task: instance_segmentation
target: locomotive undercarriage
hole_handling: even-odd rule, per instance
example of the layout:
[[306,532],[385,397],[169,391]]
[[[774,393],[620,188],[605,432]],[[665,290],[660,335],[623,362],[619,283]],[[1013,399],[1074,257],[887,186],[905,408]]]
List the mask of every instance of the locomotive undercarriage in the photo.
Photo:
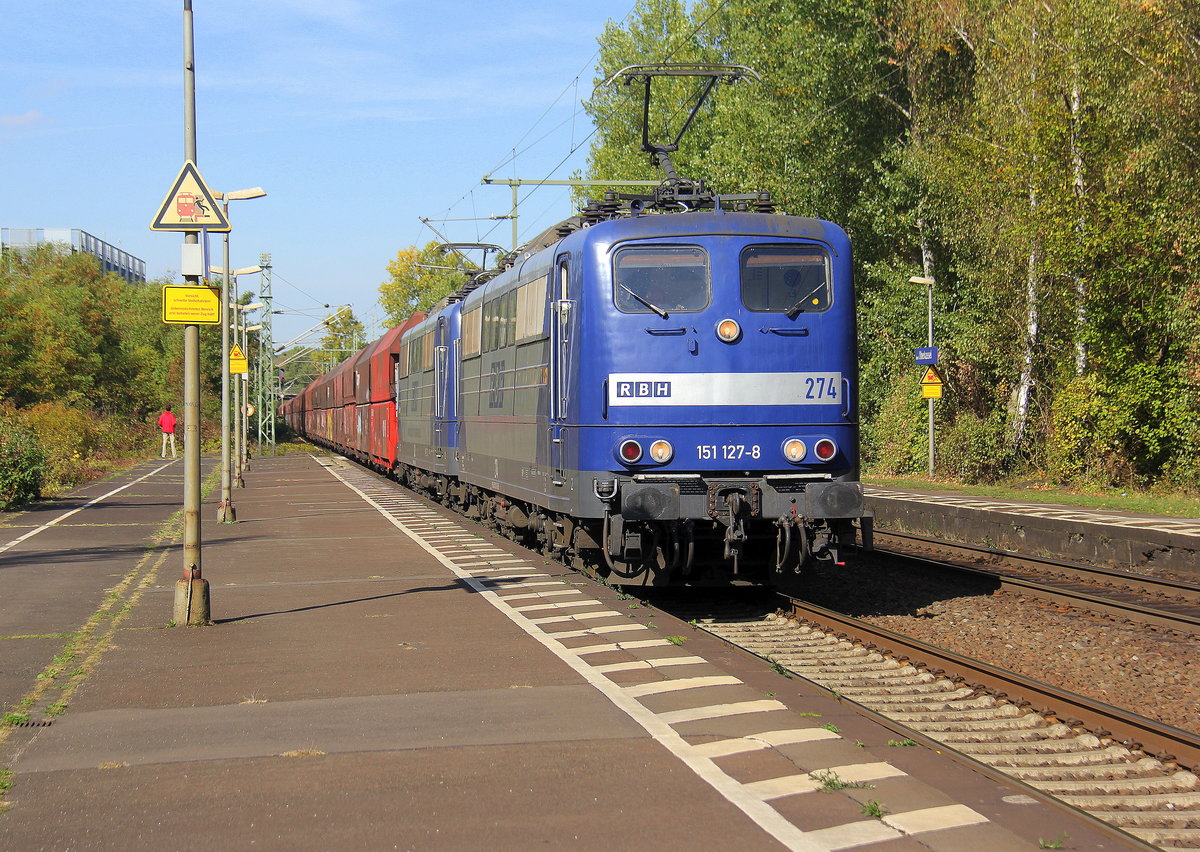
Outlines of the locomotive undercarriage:
[[[679,495],[675,483],[614,483],[608,495],[602,490],[607,507],[601,518],[582,519],[555,512],[449,477],[402,465],[388,474],[407,486],[546,555],[617,584],[652,586],[681,585],[703,586],[768,585],[786,589],[796,587],[806,569],[817,563],[840,563],[847,549],[857,545],[860,526],[863,547],[870,548],[871,517],[863,517],[858,483],[811,483],[782,497],[775,489],[743,481],[706,483],[700,512],[693,504],[695,495]],[[803,512],[822,505],[846,517],[810,517]]]

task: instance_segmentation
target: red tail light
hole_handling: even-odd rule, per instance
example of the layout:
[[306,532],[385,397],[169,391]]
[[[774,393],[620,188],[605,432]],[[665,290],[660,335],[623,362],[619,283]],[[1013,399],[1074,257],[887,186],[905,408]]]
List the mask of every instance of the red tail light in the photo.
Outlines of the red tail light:
[[619,449],[619,454],[622,461],[628,464],[633,464],[637,462],[642,458],[643,452],[641,445],[635,440],[629,439],[622,442]]
[[829,439],[819,439],[814,447],[814,451],[817,457],[820,461],[830,461],[837,453],[837,448],[835,443]]

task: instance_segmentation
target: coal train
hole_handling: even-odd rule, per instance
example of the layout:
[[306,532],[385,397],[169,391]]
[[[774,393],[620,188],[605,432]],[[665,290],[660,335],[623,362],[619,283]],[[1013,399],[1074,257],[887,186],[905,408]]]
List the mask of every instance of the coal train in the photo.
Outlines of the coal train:
[[859,482],[856,325],[850,242],[844,230],[829,221],[775,213],[768,194],[720,195],[670,172],[662,185],[646,196],[609,194],[472,279],[426,315],[417,314],[285,402],[280,413],[299,435],[356,459],[569,563],[623,584],[761,584],[790,589],[815,562],[842,563],[853,548],[870,546],[870,521]]

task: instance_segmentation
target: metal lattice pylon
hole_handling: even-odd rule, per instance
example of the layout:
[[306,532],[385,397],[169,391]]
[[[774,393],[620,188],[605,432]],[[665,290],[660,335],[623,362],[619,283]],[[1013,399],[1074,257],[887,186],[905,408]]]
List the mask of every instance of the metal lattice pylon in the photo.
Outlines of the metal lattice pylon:
[[257,452],[261,457],[264,443],[274,452],[276,444],[276,421],[275,410],[279,400],[279,389],[275,366],[275,356],[272,332],[271,253],[261,253],[259,265],[262,269],[260,291],[260,301],[264,303],[259,340],[256,398],[257,419]]

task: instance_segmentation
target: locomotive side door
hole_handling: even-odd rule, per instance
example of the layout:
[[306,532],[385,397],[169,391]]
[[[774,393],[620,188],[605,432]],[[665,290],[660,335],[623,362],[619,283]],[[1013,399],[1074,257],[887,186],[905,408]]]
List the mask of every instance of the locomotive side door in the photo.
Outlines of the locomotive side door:
[[439,318],[435,331],[434,347],[433,406],[433,422],[434,432],[433,441],[435,458],[442,459],[446,456],[444,448],[448,445],[448,439],[446,417],[448,404],[446,383],[448,374],[448,347],[446,341],[448,331],[444,318]]
[[549,391],[550,453],[552,469],[552,486],[562,488],[566,483],[565,458],[569,434],[566,420],[570,389],[569,373],[570,363],[571,329],[575,303],[571,299],[568,254],[557,257],[551,289],[550,318]]

